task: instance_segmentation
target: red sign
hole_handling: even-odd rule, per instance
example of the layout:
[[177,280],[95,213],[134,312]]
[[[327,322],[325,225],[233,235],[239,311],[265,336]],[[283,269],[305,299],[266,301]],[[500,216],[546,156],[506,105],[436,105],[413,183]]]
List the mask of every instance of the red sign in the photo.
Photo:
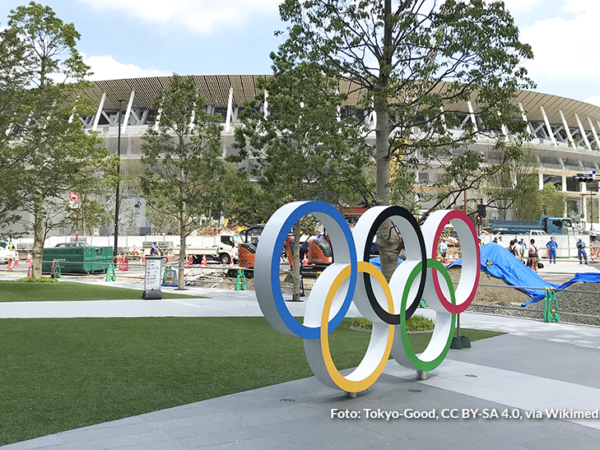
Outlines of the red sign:
[[78,199],[78,195],[77,193],[72,191],[71,193],[70,191],[70,200],[75,201],[79,200]]

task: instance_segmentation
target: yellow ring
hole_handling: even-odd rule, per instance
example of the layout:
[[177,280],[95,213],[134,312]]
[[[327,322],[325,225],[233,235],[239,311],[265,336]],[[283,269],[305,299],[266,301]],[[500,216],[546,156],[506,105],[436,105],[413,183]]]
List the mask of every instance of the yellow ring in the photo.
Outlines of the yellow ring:
[[[330,310],[336,293],[342,284],[350,275],[350,266],[346,266],[337,276],[331,286],[325,301],[321,320],[320,335],[322,357],[330,377],[339,388],[347,392],[358,392],[366,390],[378,379],[386,365],[390,355],[394,336],[395,326],[382,323],[373,322],[373,329],[377,326],[388,326],[388,333],[386,347],[381,360],[374,371],[368,376],[362,380],[354,381],[345,378],[338,370],[335,365],[331,356],[328,335],[328,329]],[[394,307],[393,300],[389,286],[381,271],[369,263],[362,261],[358,261],[357,271],[367,273],[375,278],[383,289],[387,301],[390,314],[394,314]]]

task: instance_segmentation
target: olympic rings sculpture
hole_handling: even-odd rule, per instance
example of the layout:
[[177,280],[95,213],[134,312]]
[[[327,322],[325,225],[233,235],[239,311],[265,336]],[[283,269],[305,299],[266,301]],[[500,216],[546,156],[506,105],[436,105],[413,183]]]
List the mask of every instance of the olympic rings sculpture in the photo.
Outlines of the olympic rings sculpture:
[[[265,226],[256,252],[255,265],[255,288],[260,307],[266,319],[280,333],[303,338],[308,362],[316,378],[327,386],[349,392],[360,392],[370,387],[382,373],[390,355],[402,366],[428,372],[439,366],[446,356],[453,336],[456,315],[466,310],[473,300],[479,283],[480,267],[480,255],[476,231],[471,221],[465,213],[455,210],[436,211],[432,213],[421,228],[410,212],[398,206],[380,206],[369,209],[358,221],[352,233],[342,214],[331,205],[318,201],[288,203],[276,211]],[[306,214],[312,214],[328,230],[335,260],[316,281],[306,302],[304,323],[297,322],[288,309],[281,292],[279,270],[281,250],[292,226]],[[373,322],[373,330],[367,351],[358,367],[346,378],[338,371],[332,359],[329,347],[329,334],[341,323],[353,302],[363,316]],[[371,241],[381,224],[390,218],[405,241],[406,260],[398,266],[388,283],[379,269],[369,263]],[[422,354],[416,355],[407,338],[406,321],[416,310],[422,297],[436,313],[436,323],[430,343]],[[455,289],[447,269],[436,259],[438,243],[446,223],[452,223],[460,239],[463,263],[460,281]]]

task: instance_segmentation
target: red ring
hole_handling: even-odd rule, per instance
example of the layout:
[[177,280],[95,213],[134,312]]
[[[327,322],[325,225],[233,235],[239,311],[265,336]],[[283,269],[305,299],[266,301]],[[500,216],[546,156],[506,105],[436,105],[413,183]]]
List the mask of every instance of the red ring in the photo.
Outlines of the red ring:
[[435,233],[432,248],[432,253],[431,258],[437,259],[437,249],[440,237],[445,225],[453,220],[459,219],[465,223],[469,228],[472,234],[476,248],[477,268],[473,288],[470,294],[464,302],[454,305],[446,299],[441,289],[438,278],[437,272],[432,272],[433,283],[437,294],[440,301],[447,311],[453,314],[459,314],[465,311],[471,304],[476,294],[480,276],[480,270],[481,258],[476,230],[471,220],[465,212],[458,210],[452,210],[447,213],[442,220]]

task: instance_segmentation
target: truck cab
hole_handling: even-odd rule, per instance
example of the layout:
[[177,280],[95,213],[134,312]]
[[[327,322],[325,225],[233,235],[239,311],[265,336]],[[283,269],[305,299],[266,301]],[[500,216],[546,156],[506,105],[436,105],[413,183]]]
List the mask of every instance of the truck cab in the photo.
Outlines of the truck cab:
[[540,223],[547,234],[552,235],[570,234],[574,234],[578,232],[578,229],[574,228],[571,218],[562,218],[550,216],[542,216],[540,219]]

